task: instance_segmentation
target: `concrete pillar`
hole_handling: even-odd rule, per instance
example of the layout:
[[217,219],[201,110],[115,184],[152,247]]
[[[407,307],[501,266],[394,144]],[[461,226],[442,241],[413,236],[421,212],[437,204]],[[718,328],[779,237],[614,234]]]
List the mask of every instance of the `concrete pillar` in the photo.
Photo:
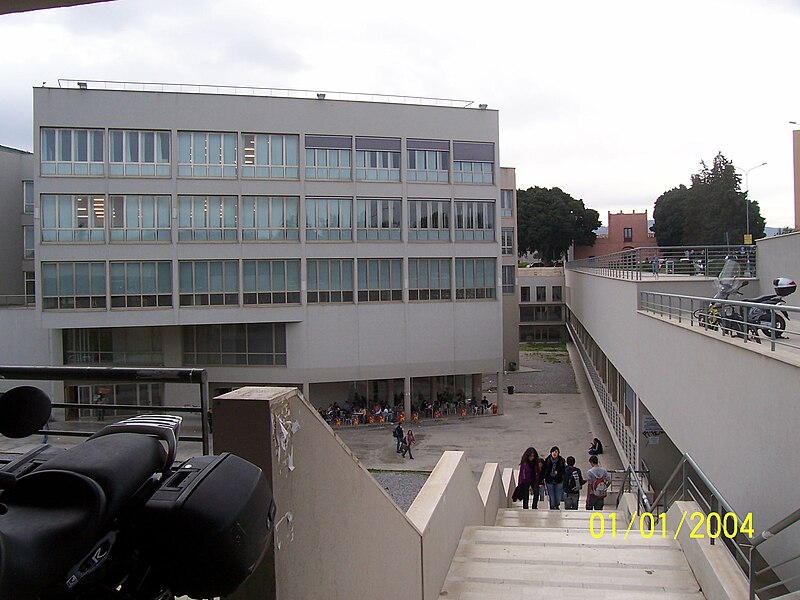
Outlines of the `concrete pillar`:
[[410,422],[411,418],[411,378],[407,376],[404,379],[404,410],[406,418],[406,423]]
[[504,414],[504,394],[505,388],[504,371],[497,371],[497,399],[496,401],[498,409],[497,414]]
[[308,402],[313,404],[311,400],[310,393],[310,383],[306,382],[305,381],[302,385],[302,389],[301,390],[304,397]]

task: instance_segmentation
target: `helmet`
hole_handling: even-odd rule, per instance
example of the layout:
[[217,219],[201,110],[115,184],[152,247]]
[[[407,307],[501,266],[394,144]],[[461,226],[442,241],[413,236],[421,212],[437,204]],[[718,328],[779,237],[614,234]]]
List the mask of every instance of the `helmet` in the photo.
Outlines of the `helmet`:
[[776,294],[780,296],[788,296],[796,291],[796,284],[794,280],[785,277],[781,277],[773,280],[773,284]]

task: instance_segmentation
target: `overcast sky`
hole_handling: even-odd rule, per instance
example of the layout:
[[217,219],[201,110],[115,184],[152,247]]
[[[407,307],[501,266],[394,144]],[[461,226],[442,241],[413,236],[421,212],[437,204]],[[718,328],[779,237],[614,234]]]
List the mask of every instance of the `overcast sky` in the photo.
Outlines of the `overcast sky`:
[[518,187],[559,187],[598,211],[605,225],[608,211],[649,210],[661,193],[689,180],[704,159],[709,165],[719,150],[743,170],[767,162],[749,175],[750,197],[758,202],[769,227],[793,226],[792,121],[800,121],[797,35],[800,30],[800,1],[791,0],[674,0],[667,2],[574,0],[570,1],[491,2],[416,0],[385,4],[358,0],[278,2],[259,0],[117,0],[111,3],[0,16],[0,72],[4,84],[0,102],[0,144],[32,150],[32,86],[57,84],[59,78],[215,84],[407,95],[473,100],[500,110],[501,165],[515,167]]

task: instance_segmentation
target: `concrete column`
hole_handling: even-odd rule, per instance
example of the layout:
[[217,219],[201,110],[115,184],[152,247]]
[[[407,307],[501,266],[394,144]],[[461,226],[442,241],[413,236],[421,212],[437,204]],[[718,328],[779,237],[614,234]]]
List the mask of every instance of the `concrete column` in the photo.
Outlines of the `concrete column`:
[[404,379],[404,410],[406,418],[406,422],[409,423],[411,419],[411,378],[407,376]]
[[498,407],[498,414],[504,414],[504,392],[505,388],[504,371],[497,371],[497,398],[496,402]]
[[302,390],[301,390],[304,397],[307,401],[311,403],[310,392],[310,385],[307,381],[302,384]]

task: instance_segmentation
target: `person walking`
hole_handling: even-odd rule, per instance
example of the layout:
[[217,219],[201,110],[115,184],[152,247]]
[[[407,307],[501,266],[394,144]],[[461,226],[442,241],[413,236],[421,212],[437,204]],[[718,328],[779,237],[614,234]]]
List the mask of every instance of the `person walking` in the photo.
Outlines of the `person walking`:
[[574,456],[569,456],[566,460],[566,465],[564,479],[564,494],[565,510],[578,510],[580,491],[581,487],[586,483],[582,476],[581,470],[574,466],[576,462]]
[[399,422],[393,431],[393,435],[396,440],[396,452],[400,454],[402,450],[401,447],[403,442],[404,436],[403,428]]
[[533,503],[532,508],[537,508],[538,500],[538,483],[537,474],[539,470],[539,459],[538,454],[535,448],[529,447],[522,456],[520,460],[520,465],[518,485],[518,489],[522,490],[523,509],[529,509],[529,498],[531,490],[533,491]]
[[549,497],[549,505],[550,509],[558,509],[562,499],[564,475],[566,464],[564,460],[560,455],[560,449],[556,446],[552,446],[549,456],[545,459],[544,470],[544,479]]
[[586,505],[586,510],[602,510],[604,506],[604,501],[607,494],[607,489],[611,482],[610,476],[606,469],[600,466],[597,456],[593,455],[589,457],[590,468],[587,472],[588,490]]
[[404,459],[407,451],[408,452],[410,459],[414,459],[411,449],[412,445],[415,443],[415,439],[411,429],[409,429],[405,437],[401,446],[401,454]]

